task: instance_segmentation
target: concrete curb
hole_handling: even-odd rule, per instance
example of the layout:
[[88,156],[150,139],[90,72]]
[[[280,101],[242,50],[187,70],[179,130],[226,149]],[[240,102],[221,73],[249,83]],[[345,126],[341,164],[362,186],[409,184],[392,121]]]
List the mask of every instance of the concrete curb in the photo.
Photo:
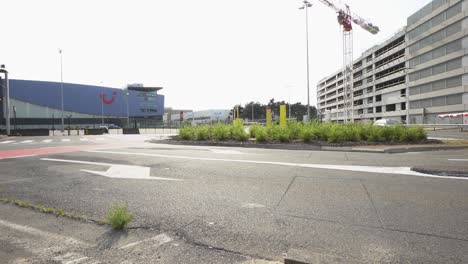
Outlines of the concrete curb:
[[357,147],[347,146],[339,147],[301,144],[280,144],[282,143],[274,144],[251,143],[241,142],[210,142],[167,140],[150,140],[151,143],[159,143],[175,145],[207,146],[230,147],[256,148],[267,149],[299,150],[324,151],[356,152],[361,153],[380,153],[393,154],[413,152],[448,150],[453,150],[468,149],[468,145],[464,146],[426,146],[404,147],[397,147],[377,149],[365,148],[367,146],[355,146]]

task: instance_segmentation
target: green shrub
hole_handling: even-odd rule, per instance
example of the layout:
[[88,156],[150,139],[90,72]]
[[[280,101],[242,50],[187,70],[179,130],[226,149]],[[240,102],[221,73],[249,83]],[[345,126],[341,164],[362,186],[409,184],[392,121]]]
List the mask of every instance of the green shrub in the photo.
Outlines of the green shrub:
[[245,131],[242,120],[238,119],[239,120],[235,120],[233,124],[230,128],[230,131],[231,139],[239,141],[243,141],[247,140],[249,136]]
[[128,211],[128,203],[126,202],[127,203],[120,205],[122,204],[114,203],[114,204],[107,212],[107,222],[115,229],[122,229],[128,225],[132,220],[133,219],[133,215]]
[[194,127],[190,126],[184,126],[179,129],[179,137],[184,140],[190,140],[195,139],[195,131]]
[[256,136],[255,138],[257,142],[265,142],[269,139],[267,131],[267,129],[263,127],[259,128],[261,129],[258,129],[255,136]]
[[296,121],[289,121],[286,126],[287,132],[289,135],[289,139],[292,140],[296,140],[300,138],[303,127],[302,123],[300,123]]
[[287,127],[284,127],[284,128],[278,125],[275,124],[268,128],[267,129],[267,134],[269,139],[278,141],[283,142],[289,142],[290,138],[290,136],[289,131]]
[[189,126],[185,126],[180,129],[180,138],[186,140],[230,140],[245,141],[250,137],[255,138],[257,142],[265,142],[271,140],[283,142],[300,139],[305,142],[309,142],[313,140],[326,141],[331,143],[354,142],[364,141],[375,142],[413,142],[423,140],[428,138],[423,128],[419,127],[391,126],[383,127],[357,123],[353,124],[321,123],[312,122],[308,124],[304,124],[296,122],[290,122],[284,127],[274,124],[270,127],[265,127],[258,125],[252,125],[249,129],[249,133],[246,133],[242,120],[235,120],[232,125],[226,125],[219,123],[213,126],[201,126],[195,127]]
[[199,126],[195,128],[195,137],[197,141],[209,140],[211,137],[211,126],[207,126],[203,125],[205,126]]
[[215,140],[219,140],[221,141],[226,140],[231,138],[230,129],[228,126],[221,123],[218,123],[213,127],[212,132],[212,136]]
[[257,124],[255,124],[251,126],[250,125],[249,130],[250,138],[256,138],[256,136],[259,130],[263,128],[263,127]]
[[336,126],[332,126],[329,131],[328,136],[328,140],[326,140],[330,143],[338,143],[345,142],[346,140],[346,129],[345,131],[344,127]]
[[311,126],[304,126],[301,131],[300,135],[300,139],[305,142],[310,142],[317,139],[315,131],[313,127]]

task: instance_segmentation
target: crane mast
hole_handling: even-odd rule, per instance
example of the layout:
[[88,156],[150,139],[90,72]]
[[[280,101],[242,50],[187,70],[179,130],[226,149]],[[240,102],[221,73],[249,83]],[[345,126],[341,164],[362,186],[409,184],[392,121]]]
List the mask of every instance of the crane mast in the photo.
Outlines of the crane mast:
[[342,28],[343,36],[343,73],[344,95],[343,94],[344,103],[343,116],[344,122],[354,122],[354,106],[353,83],[353,41],[352,22],[358,25],[365,30],[373,34],[377,34],[380,30],[378,27],[355,14],[351,13],[349,6],[347,4],[345,10],[336,6],[336,5],[327,0],[316,0],[335,10],[338,14],[337,19]]

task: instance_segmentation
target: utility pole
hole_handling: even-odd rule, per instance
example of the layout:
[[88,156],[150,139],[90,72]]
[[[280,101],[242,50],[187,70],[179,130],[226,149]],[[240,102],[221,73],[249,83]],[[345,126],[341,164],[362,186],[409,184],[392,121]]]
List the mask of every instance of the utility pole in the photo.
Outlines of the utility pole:
[[60,68],[61,74],[60,72],[61,78],[61,124],[62,132],[64,132],[64,103],[63,86],[63,58],[62,54],[63,50],[61,49],[59,49],[60,59]]
[[306,51],[307,75],[307,122],[310,122],[310,76],[309,71],[310,73],[309,67],[310,69],[309,62],[309,42],[308,15],[308,8],[312,7],[312,5],[309,1],[305,0],[302,2],[305,4],[298,9],[305,9],[306,27]]
[[6,134],[9,135],[10,135],[10,104],[9,87],[9,83],[8,72],[5,68],[5,65],[1,64],[3,65],[0,65],[0,73],[4,73],[5,79],[4,77],[5,95],[5,100],[4,98],[5,106],[5,110],[6,128]]
[[254,102],[252,102],[252,122],[254,122]]
[[130,123],[129,108],[129,94],[130,94],[128,90],[126,91],[127,111],[127,127],[130,128]]

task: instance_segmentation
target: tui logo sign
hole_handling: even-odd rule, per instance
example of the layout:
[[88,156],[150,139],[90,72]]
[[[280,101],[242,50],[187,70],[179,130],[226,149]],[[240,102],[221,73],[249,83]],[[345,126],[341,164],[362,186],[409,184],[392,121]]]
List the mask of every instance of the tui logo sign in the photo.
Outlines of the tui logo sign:
[[107,99],[105,94],[104,93],[100,93],[99,95],[102,100],[102,102],[105,104],[109,104],[107,105],[114,103],[115,99],[115,95],[118,93],[114,91],[112,94],[112,98],[111,99]]

